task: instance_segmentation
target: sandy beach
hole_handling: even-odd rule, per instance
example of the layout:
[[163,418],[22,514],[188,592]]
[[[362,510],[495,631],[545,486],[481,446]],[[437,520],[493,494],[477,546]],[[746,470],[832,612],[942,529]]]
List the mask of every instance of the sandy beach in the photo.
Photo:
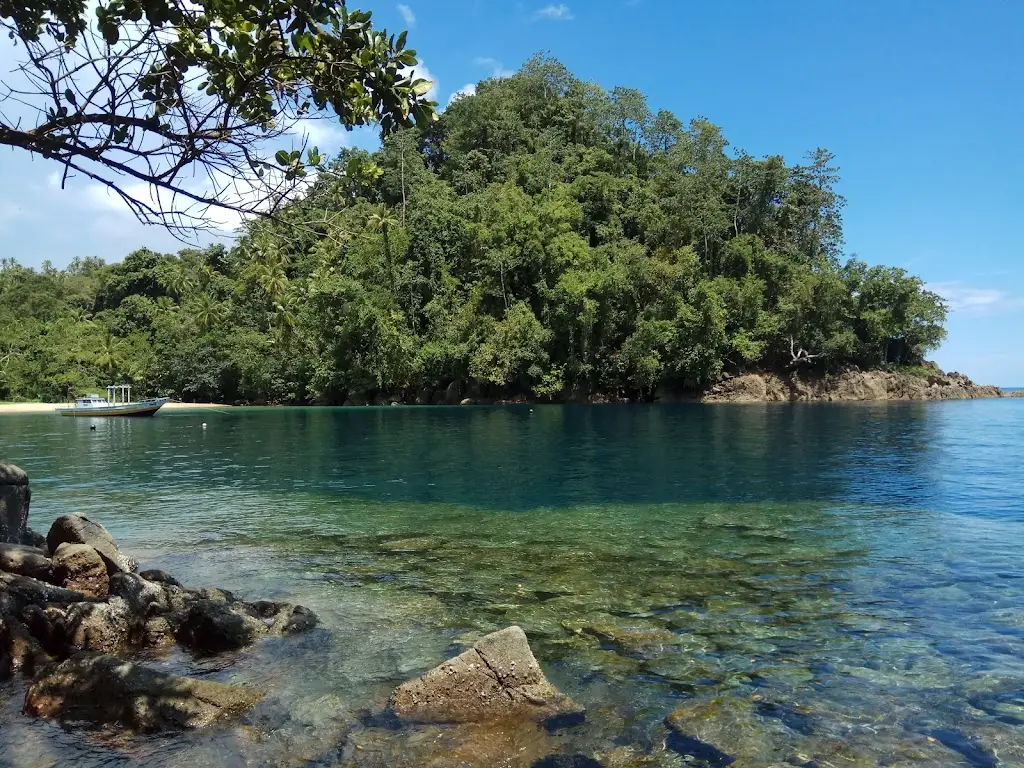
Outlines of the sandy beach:
[[[0,415],[11,414],[21,414],[50,413],[63,404],[58,403],[26,402],[0,402]],[[214,403],[188,403],[172,402],[164,405],[162,410],[192,410],[215,409],[228,409],[234,406]]]

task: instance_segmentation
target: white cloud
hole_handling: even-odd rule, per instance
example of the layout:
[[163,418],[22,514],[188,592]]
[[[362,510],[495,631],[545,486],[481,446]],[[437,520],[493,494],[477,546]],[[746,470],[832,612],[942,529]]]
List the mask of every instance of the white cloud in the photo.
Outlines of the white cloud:
[[928,283],[927,288],[944,297],[952,311],[968,315],[978,316],[995,314],[1000,312],[1024,308],[1024,298],[1016,297],[1000,289],[971,287],[958,282]]
[[[412,77],[425,79],[431,83],[431,87],[425,96],[431,100],[436,100],[438,91],[438,81],[431,73],[424,63],[421,61],[414,67],[408,71]],[[404,75],[407,70],[403,70]]]
[[537,11],[535,15],[536,19],[544,19],[566,21],[570,21],[575,18],[567,4],[562,3],[557,5],[553,4],[547,6]]
[[330,153],[343,147],[349,146],[350,142],[349,132],[334,118],[309,118],[298,121],[291,131],[293,135],[301,139],[311,147],[316,147],[320,150],[321,154]]
[[404,4],[399,4],[397,8],[403,19],[406,25],[411,27],[415,25],[416,21],[415,14],[409,6]]
[[475,83],[469,83],[451,94],[447,103],[449,106],[454,102],[462,97],[474,95],[477,87]]
[[496,59],[489,57],[479,57],[474,60],[474,65],[490,70],[492,77],[499,78],[506,78],[514,75],[516,71],[505,68],[502,63]]

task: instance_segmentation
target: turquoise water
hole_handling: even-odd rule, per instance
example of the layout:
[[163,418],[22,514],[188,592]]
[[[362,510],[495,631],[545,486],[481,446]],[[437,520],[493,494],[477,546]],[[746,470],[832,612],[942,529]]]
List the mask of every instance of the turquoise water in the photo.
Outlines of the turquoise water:
[[[117,742],[23,718],[14,688],[5,689],[0,717],[0,765],[510,765],[539,765],[548,753],[594,755],[607,765],[1024,766],[1024,444],[1024,399],[920,404],[326,409],[249,409],[229,412],[171,412],[143,420],[71,420],[41,415],[0,417],[0,457],[22,465],[32,476],[35,527],[71,510],[95,516],[147,567],[163,567],[191,585],[220,585],[247,597],[298,600],[320,613],[324,627],[304,637],[268,641],[239,656],[199,661],[178,653],[151,661],[168,669],[264,686],[270,696],[239,725],[204,733]],[[552,733],[531,727],[500,734],[441,728],[394,729],[379,713],[393,685],[424,671],[488,631],[513,623],[523,626],[548,677],[589,709],[586,723]]]

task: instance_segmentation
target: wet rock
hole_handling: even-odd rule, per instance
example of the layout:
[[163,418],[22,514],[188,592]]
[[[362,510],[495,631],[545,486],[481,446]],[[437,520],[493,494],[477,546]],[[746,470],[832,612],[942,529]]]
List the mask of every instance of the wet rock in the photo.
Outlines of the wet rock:
[[28,476],[22,469],[12,464],[0,462],[0,542],[17,544],[22,542],[26,530],[31,494]]
[[148,581],[165,584],[179,588],[183,586],[178,580],[163,570],[155,569],[139,572],[140,576]]
[[0,543],[0,570],[11,573],[27,576],[45,581],[51,581],[53,564],[43,550],[29,546],[5,543]]
[[25,708],[27,713],[45,718],[99,725],[118,724],[137,732],[173,731],[206,727],[222,719],[247,711],[262,697],[262,693],[249,688],[171,675],[104,655],[79,654],[51,669],[33,682],[26,697]]
[[379,546],[380,552],[388,554],[421,554],[431,551],[440,547],[442,542],[438,538],[430,536],[416,536],[382,541]]
[[543,720],[558,716],[582,712],[579,707],[547,681],[530,649],[525,633],[516,625],[483,637],[470,649],[438,666],[420,678],[404,683],[393,692],[388,705],[398,716],[408,721],[431,723],[454,723],[520,719]]
[[782,742],[791,740],[792,734],[779,720],[762,718],[757,715],[756,709],[758,702],[750,698],[724,695],[700,697],[683,703],[664,721],[671,732],[668,746],[686,757],[712,765],[728,765],[736,761],[768,760],[773,750],[773,734],[783,736]]
[[103,597],[107,595],[109,587],[109,579],[106,563],[94,548],[85,544],[61,543],[54,553],[53,566],[53,574],[57,583],[66,588],[77,591],[89,597]]
[[59,658],[65,658],[68,651],[66,633],[66,624],[67,616],[66,609],[51,605],[47,606],[30,605],[23,610],[21,618],[30,632],[50,655]]
[[580,628],[583,633],[596,638],[604,644],[623,654],[643,657],[664,652],[666,648],[676,646],[679,640],[673,632],[659,627],[643,624],[594,623],[595,624],[585,624]]
[[66,589],[29,577],[0,571],[0,614],[18,615],[27,605],[52,603],[61,604],[77,603],[86,599],[82,593]]
[[164,613],[170,610],[170,602],[167,591],[161,584],[149,581],[136,574],[120,572],[110,577],[109,586],[109,594],[124,599],[132,614],[144,620],[154,614]]
[[142,644],[147,647],[152,648],[166,648],[174,645],[174,637],[173,630],[168,620],[161,616],[149,619],[145,624],[143,630]]
[[45,549],[47,545],[45,536],[37,532],[30,528],[26,528],[22,535],[22,539],[21,543],[24,545],[41,549]]
[[120,552],[114,539],[103,526],[81,515],[64,515],[54,522],[47,535],[47,543],[50,551],[55,553],[60,545],[64,543],[89,545],[97,551],[104,560],[110,574],[120,571],[131,572],[137,570],[137,563],[131,558],[124,555]]
[[175,639],[182,645],[203,654],[212,654],[244,648],[269,632],[267,626],[257,618],[248,614],[241,605],[237,607],[203,598],[190,604],[184,614],[172,619]]
[[270,634],[297,634],[315,628],[319,622],[318,616],[311,610],[303,606],[265,601],[261,601],[251,604],[246,604],[247,609],[263,620]]
[[122,598],[112,597],[106,602],[72,604],[66,610],[65,630],[68,644],[74,651],[92,651],[102,653],[117,653],[138,644],[141,637],[141,624]]
[[32,634],[24,623],[12,616],[4,616],[0,621],[0,679],[6,679],[20,673],[30,678],[36,670],[53,661],[40,643]]

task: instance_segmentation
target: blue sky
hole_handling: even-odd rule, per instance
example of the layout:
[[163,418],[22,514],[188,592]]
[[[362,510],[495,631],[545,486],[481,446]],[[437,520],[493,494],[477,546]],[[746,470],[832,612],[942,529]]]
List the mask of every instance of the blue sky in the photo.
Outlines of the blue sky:
[[[959,370],[982,382],[1024,386],[1024,247],[1017,231],[1024,209],[1024,3],[983,0],[972,4],[944,0],[846,3],[685,0],[522,0],[409,0],[405,3],[349,1],[373,9],[376,23],[391,29],[408,28],[441,104],[479,79],[515,69],[535,52],[544,51],[562,60],[577,76],[608,87],[623,85],[645,91],[653,109],[668,108],[684,120],[701,114],[722,126],[731,143],[756,155],[780,153],[793,162],[818,145],[832,149],[842,170],[847,251],[868,261],[899,265],[919,275],[950,300],[949,339],[934,356],[944,368]],[[109,196],[74,179],[61,191],[50,163],[0,150],[0,254],[34,266],[46,259],[61,267],[75,256],[97,255],[113,261],[139,245],[175,251],[180,245],[165,232],[136,224]],[[314,137],[323,149],[373,139],[318,127]],[[0,45],[0,72],[9,69],[11,50]]]

